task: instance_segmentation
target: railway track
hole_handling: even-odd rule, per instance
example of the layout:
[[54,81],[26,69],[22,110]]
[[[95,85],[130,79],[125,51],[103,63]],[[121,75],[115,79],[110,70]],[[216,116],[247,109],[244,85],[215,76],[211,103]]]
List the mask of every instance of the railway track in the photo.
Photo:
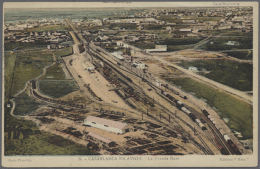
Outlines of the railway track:
[[210,128],[212,132],[213,132],[216,137],[217,135],[217,137],[221,144],[223,148],[225,148],[226,151],[231,155],[233,154],[230,150],[228,146],[227,145],[226,140],[225,142],[224,138],[217,128],[213,125],[211,121],[203,115],[199,113],[194,111],[194,112],[198,118],[199,117],[201,119],[205,120],[207,124]]
[[[92,49],[91,49],[92,51],[88,54],[91,54],[95,56],[93,57],[97,56],[104,62],[108,65],[114,70],[115,70],[115,74],[120,77],[130,86],[135,90],[139,92],[142,96],[143,97],[149,97],[143,91],[143,89],[138,86],[137,85],[130,82],[129,81],[129,80],[124,77],[126,76],[121,74],[123,73],[118,73],[118,71],[114,66],[118,67],[119,66],[110,61],[106,58],[105,58],[94,50]],[[191,139],[191,143],[195,146],[197,147],[205,153],[210,155],[214,154],[205,142],[200,136],[199,138],[200,140],[203,145],[203,146],[199,143],[193,139]],[[184,129],[174,118],[173,113],[168,113],[168,115],[171,115],[172,123],[170,124],[165,124],[176,131],[177,128],[181,134],[182,132],[182,135],[188,135],[188,134]],[[156,92],[162,96],[164,96],[160,94],[161,93],[157,91],[158,89],[155,85],[147,81],[152,88],[156,89]],[[172,112],[169,110],[165,107],[157,102],[155,103],[167,111],[165,112]],[[140,77],[136,74],[125,70],[128,73],[132,73],[130,74]],[[151,118],[158,121],[156,118],[150,117]],[[168,120],[164,118],[166,117],[163,118],[166,120]],[[121,70],[123,70],[122,67]],[[176,105],[177,104],[173,105],[176,106]],[[113,66],[110,65],[112,64]]]
[[[130,81],[128,77],[123,73],[120,71],[124,71],[125,73],[129,73],[140,78],[141,78],[145,79],[145,77],[137,74],[132,71],[128,69],[128,70],[122,68],[107,58],[106,58],[99,53],[98,54],[97,48],[94,44],[89,44],[88,48],[90,52],[88,52],[88,54],[99,58],[105,62],[109,67],[113,69],[116,75],[118,76],[130,86],[139,93],[141,94],[141,96],[147,97],[151,99],[150,97],[145,94],[142,88],[135,84]],[[167,126],[171,128],[172,129],[176,129],[176,128],[184,135],[189,135],[180,124],[172,117],[172,119],[174,119],[174,123],[171,123],[167,124],[158,119],[153,117],[154,116],[147,116],[147,118],[154,120],[152,121],[156,121],[159,123]],[[195,141],[193,137],[191,140],[192,144],[199,148],[201,150],[206,154],[213,154],[213,153],[202,138],[199,135],[199,138],[203,146],[196,141]],[[81,36],[79,36],[79,32],[67,19],[67,23],[71,26],[73,30],[77,35],[80,39],[81,41],[86,42],[84,38]],[[173,113],[162,105],[157,102],[155,103],[159,105],[159,106],[163,108],[169,115],[169,116],[173,115]],[[158,87],[153,84],[146,79],[147,82],[150,86],[152,86],[158,90]],[[102,49],[98,52],[103,52],[103,54],[107,55],[107,53],[101,50],[103,49],[101,48]]]

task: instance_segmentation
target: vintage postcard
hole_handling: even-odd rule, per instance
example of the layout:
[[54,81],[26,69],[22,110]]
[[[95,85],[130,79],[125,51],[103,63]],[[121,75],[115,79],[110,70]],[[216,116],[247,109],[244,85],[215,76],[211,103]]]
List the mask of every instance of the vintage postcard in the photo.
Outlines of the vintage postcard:
[[258,2],[110,2],[3,2],[2,41],[3,45],[2,60],[2,120],[2,166],[7,167],[252,167],[258,165],[258,113]]

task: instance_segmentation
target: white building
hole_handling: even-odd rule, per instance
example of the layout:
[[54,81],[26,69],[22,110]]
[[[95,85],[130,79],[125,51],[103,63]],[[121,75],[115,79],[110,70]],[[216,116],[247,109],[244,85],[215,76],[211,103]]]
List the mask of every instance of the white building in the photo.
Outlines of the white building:
[[199,72],[198,71],[197,67],[190,66],[189,69],[191,71],[197,73],[195,72]]
[[86,70],[91,71],[95,69],[95,66],[91,63],[88,61],[87,61],[83,63],[83,68]]
[[124,57],[122,56],[123,54],[123,52],[119,51],[117,52],[110,53],[113,55],[113,56],[122,61],[124,61]]
[[145,49],[145,52],[149,53],[152,52],[166,52],[167,50],[167,45],[155,45],[155,49]]
[[133,66],[139,69],[144,69],[145,68],[145,64],[137,61],[134,61],[133,64]]
[[229,41],[225,44],[228,45],[235,45],[236,43],[236,41]]
[[126,132],[129,132],[130,128],[128,124],[116,121],[106,119],[93,116],[88,116],[84,121],[84,125],[88,125],[92,127],[97,128],[111,132],[118,133],[118,134],[122,134]]

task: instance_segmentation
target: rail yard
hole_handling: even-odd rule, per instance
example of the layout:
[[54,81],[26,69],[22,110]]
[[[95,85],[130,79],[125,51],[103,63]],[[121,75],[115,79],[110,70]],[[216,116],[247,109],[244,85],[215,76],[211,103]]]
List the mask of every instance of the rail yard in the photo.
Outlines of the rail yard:
[[[209,48],[215,43],[214,38],[219,38],[223,34],[207,33],[202,32],[193,45],[176,45],[184,50],[170,51],[161,37],[156,37],[154,31],[140,33],[140,37],[144,37],[143,43],[145,47],[139,46],[130,39],[135,36],[134,31],[125,36],[123,27],[108,44],[106,40],[112,37],[108,34],[119,21],[111,19],[105,20],[110,27],[101,29],[97,31],[93,20],[86,28],[66,17],[62,23],[66,31],[53,33],[52,37],[49,41],[55,41],[55,45],[47,45],[47,49],[41,51],[50,58],[42,68],[43,72],[35,78],[30,78],[19,92],[11,96],[12,86],[10,89],[9,98],[6,103],[11,115],[18,119],[33,121],[38,128],[37,132],[24,129],[22,125],[17,125],[13,130],[9,125],[7,133],[8,140],[15,138],[28,138],[32,135],[39,135],[40,131],[53,134],[74,142],[93,152],[103,155],[230,155],[245,155],[252,154],[252,147],[247,147],[240,139],[244,137],[241,133],[228,126],[228,118],[221,118],[221,112],[204,98],[197,98],[195,93],[185,91],[182,86],[175,85],[168,79],[191,79],[213,89],[227,97],[231,97],[252,107],[253,101],[252,91],[242,91],[216,81],[205,76],[211,72],[205,68],[199,68],[192,66],[181,67],[180,63],[189,65],[182,61],[206,60],[227,60],[241,63],[252,64],[252,60],[244,60],[229,56],[222,52],[233,52],[229,50],[223,51],[206,51],[198,50],[201,46]],[[141,25],[137,29],[151,28],[153,23],[167,25],[161,36],[166,32],[180,40],[183,32],[191,32],[183,37],[185,43],[186,36],[194,36],[195,33],[182,25],[178,25],[180,35],[174,34],[173,24],[160,23],[155,19],[146,18],[139,23],[145,23],[149,20],[148,24]],[[24,98],[33,100],[34,106],[23,115],[16,113],[18,107],[27,102],[21,102]],[[62,38],[73,42],[65,48],[61,46],[59,41],[52,38]],[[55,93],[55,88],[69,93],[55,97],[50,95],[52,89]],[[24,57],[26,50],[17,51],[15,47],[9,57],[17,57],[18,53]],[[252,51],[240,49],[250,57]],[[238,42],[232,41],[224,42],[228,45],[234,45]],[[58,144],[60,139],[54,138],[51,143]],[[30,59],[23,59],[22,63],[31,63]],[[193,25],[193,20],[185,19],[183,23],[189,22]],[[143,49],[151,43],[154,48]],[[52,82],[52,88],[45,87]],[[10,80],[12,85],[15,72]],[[14,62],[13,72],[17,69]],[[127,18],[132,21],[124,26],[136,21]],[[95,38],[89,36],[95,33]],[[37,65],[42,58],[38,58]],[[217,26],[221,27],[220,20]],[[222,37],[228,38],[228,34]],[[116,40],[121,36],[122,40]],[[28,50],[29,56],[32,50]],[[241,78],[240,82],[246,81]],[[34,36],[30,32],[30,37]],[[63,86],[59,84],[67,83]],[[108,33],[107,37],[103,34]],[[96,24],[105,24],[97,22]],[[168,43],[176,43],[172,41]],[[41,37],[45,36],[46,32]]]
[[[37,99],[46,102],[49,106],[38,110],[34,113],[26,117],[26,119],[32,120],[39,124],[41,130],[53,133],[69,139],[88,147],[88,148],[101,154],[192,154],[205,154],[212,155],[216,154],[231,155],[240,155],[247,152],[223,121],[217,116],[215,111],[207,106],[203,101],[192,99],[192,95],[185,93],[148,71],[144,71],[135,67],[129,62],[120,61],[110,53],[93,42],[87,42],[73,25],[70,20],[66,19],[66,21],[73,30],[71,34],[75,43],[73,47],[74,54],[67,56],[61,57],[71,75],[78,85],[81,91],[93,102],[89,105],[83,104],[72,104],[68,102],[51,98],[40,93],[38,89],[37,81],[31,81],[31,85],[30,94]],[[121,134],[116,134],[110,129],[105,130],[100,127],[94,127],[90,125],[85,125],[84,120],[91,116],[109,120],[108,124],[101,124],[107,122],[92,122],[110,127],[111,123],[123,123],[131,127]],[[153,59],[153,55],[144,55],[145,58]],[[85,50],[80,49],[78,45],[85,45]]]

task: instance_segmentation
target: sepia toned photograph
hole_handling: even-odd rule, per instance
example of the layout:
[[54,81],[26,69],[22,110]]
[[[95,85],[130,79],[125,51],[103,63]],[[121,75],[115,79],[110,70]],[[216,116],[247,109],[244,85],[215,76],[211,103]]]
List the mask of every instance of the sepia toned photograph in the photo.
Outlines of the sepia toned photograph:
[[257,166],[258,142],[258,29],[258,2],[185,2],[116,2],[48,2],[44,3],[30,2],[4,2],[3,7],[2,42],[3,46],[2,63],[2,166],[7,167],[179,167],[210,167],[214,166],[247,167]]

